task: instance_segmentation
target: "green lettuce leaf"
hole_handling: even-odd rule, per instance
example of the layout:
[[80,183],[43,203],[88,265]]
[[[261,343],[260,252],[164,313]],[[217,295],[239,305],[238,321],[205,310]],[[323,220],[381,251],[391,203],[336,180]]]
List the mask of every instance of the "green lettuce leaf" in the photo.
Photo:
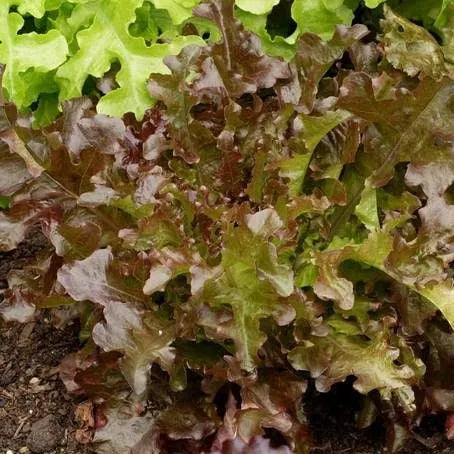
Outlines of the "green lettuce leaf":
[[336,25],[343,24],[350,25],[353,19],[353,10],[342,0],[329,1],[327,0],[311,0],[307,1],[297,1],[292,4],[292,17],[296,22],[301,33],[311,32],[317,34],[324,39],[327,40],[331,38]]
[[[94,12],[91,3],[83,5],[93,17],[91,25],[77,34],[77,40],[79,48],[75,55],[58,69],[57,75],[61,88],[60,99],[64,100],[81,95],[83,85],[89,75],[100,77],[108,71],[113,61],[117,60],[122,66],[116,77],[119,87],[104,96],[98,105],[98,112],[109,115],[120,116],[126,112],[132,112],[140,119],[152,100],[146,90],[146,82],[150,73],[168,71],[162,60],[165,56],[179,53],[182,48],[189,44],[204,44],[199,37],[179,37],[168,44],[157,44],[147,47],[143,39],[131,36],[127,27],[135,21],[135,10],[142,4],[142,0],[126,0],[119,9],[112,0],[103,0]],[[110,37],[106,42],[106,36]]]
[[[385,337],[380,337],[370,340],[365,340],[359,336],[349,336],[339,333],[335,333],[324,337],[312,338],[307,341],[307,346],[296,347],[288,356],[293,366],[297,369],[310,371],[312,376],[316,379],[316,386],[319,391],[326,392],[335,383],[343,381],[350,375],[354,375],[356,379],[353,386],[361,393],[366,394],[374,389],[381,391],[386,394],[392,391],[409,388],[412,384],[418,381],[418,370],[414,370],[407,365],[398,366],[395,362],[399,356],[399,349],[390,347]],[[422,362],[418,361],[417,367],[423,367]]]
[[[9,98],[14,100],[20,109],[24,109],[37,99],[40,93],[53,88],[52,82],[48,80],[46,76],[65,62],[68,52],[68,46],[63,36],[56,30],[51,30],[44,34],[32,33],[18,34],[24,23],[23,17],[17,13],[10,13],[8,2],[2,2],[0,9],[0,62],[6,65],[3,75],[3,87]],[[23,74],[30,70],[26,78]]]
[[244,369],[253,370],[257,361],[257,352],[266,339],[265,335],[260,329],[260,320],[270,316],[276,317],[280,324],[288,324],[292,319],[292,309],[282,301],[280,297],[289,297],[293,292],[293,273],[289,266],[279,263],[275,246],[268,239],[283,223],[273,210],[265,210],[246,217],[246,224],[236,229],[229,225],[222,257],[221,268],[218,272],[219,276],[205,282],[200,299],[215,308],[230,307],[234,318],[224,329],[225,334],[234,340],[238,356]]
[[163,9],[167,10],[172,20],[176,24],[180,24],[192,16],[192,10],[198,3],[199,5],[200,0],[153,0],[155,7],[159,9]]
[[262,2],[256,2],[252,0],[237,0],[235,5],[243,10],[252,13],[256,15],[260,15],[268,13],[275,5],[280,2],[277,0],[266,0]]
[[385,7],[385,20],[381,21],[384,34],[382,38],[386,57],[393,66],[404,71],[411,76],[415,76],[421,72],[434,78],[438,79],[446,74],[446,70],[443,51],[433,36],[425,29],[417,26],[411,22],[393,12],[389,7]]

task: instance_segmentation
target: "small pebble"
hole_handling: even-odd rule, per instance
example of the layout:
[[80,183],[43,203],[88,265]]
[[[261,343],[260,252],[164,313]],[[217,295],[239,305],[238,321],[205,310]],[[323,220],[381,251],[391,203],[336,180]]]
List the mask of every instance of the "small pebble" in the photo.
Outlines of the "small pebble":
[[9,450],[8,451],[7,449],[6,454],[14,454],[13,451]]
[[27,438],[27,444],[30,448],[31,451],[37,454],[43,454],[56,448],[60,440],[63,438],[64,430],[58,423],[54,415],[49,415],[37,421],[33,424],[30,432]]
[[30,379],[29,384],[31,385],[35,385],[40,383],[40,379],[38,377],[34,377]]
[[26,446],[19,448],[19,454],[30,454],[30,451],[28,447]]

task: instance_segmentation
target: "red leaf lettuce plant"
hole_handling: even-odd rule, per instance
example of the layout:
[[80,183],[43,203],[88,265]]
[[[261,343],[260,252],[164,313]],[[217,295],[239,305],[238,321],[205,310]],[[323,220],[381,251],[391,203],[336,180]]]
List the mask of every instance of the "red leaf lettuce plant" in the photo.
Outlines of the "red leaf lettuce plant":
[[[128,114],[121,119],[96,113],[93,99],[80,98],[65,102],[62,116],[44,130],[31,129],[31,119],[18,115],[12,103],[3,105],[0,123],[0,195],[12,197],[9,210],[0,212],[0,243],[2,250],[13,250],[29,232],[39,227],[50,242],[46,252],[23,270],[11,272],[0,311],[5,320],[25,322],[34,318],[37,310],[52,309],[53,318],[60,326],[75,318],[81,319],[83,348],[63,361],[61,376],[70,391],[94,401],[96,418],[85,430],[97,429],[94,439],[100,453],[148,453],[309,452],[311,441],[302,404],[309,379],[318,391],[326,392],[335,384],[353,376],[353,387],[362,394],[365,412],[359,419],[365,427],[381,412],[387,413],[398,447],[424,412],[452,409],[454,344],[454,289],[452,275],[454,212],[452,186],[454,179],[454,83],[446,52],[428,32],[386,8],[380,37],[373,41],[364,25],[339,26],[330,42],[306,33],[297,40],[295,57],[289,62],[262,53],[259,40],[234,19],[232,0],[213,0],[195,7],[195,17],[214,23],[222,39],[206,46],[186,46],[178,56],[164,59],[170,74],[152,74],[147,88],[157,103],[140,122]],[[263,434],[278,430],[288,447],[273,448]]]

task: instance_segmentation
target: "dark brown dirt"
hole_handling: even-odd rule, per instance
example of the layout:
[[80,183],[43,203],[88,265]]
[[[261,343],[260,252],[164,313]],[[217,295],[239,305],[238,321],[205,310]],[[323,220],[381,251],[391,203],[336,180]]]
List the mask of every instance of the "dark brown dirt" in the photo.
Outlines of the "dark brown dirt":
[[[71,326],[59,331],[51,326],[43,314],[36,323],[7,325],[0,320],[0,453],[3,454],[10,449],[14,454],[30,452],[25,449],[31,443],[29,439],[33,424],[50,415],[54,416],[49,439],[56,433],[59,435],[57,446],[49,451],[43,451],[49,454],[88,454],[89,450],[74,440],[75,425],[73,415],[75,403],[67,393],[56,372],[56,367],[64,356],[78,348],[77,327]],[[33,235],[16,250],[10,253],[0,253],[0,285],[4,288],[6,284],[5,277],[11,268],[20,268],[46,245],[40,235]],[[36,445],[49,445],[49,440],[35,440]]]
[[20,269],[36,256],[37,253],[46,247],[46,240],[41,233],[37,232],[36,233],[30,234],[22,244],[16,249],[10,252],[0,252],[0,289],[4,289],[7,287],[7,283],[6,279],[9,271],[13,269]]
[[[43,314],[35,323],[23,325],[6,325],[0,319],[0,454],[11,450],[14,454],[29,453],[25,448],[30,441],[33,424],[49,417],[54,427],[49,431],[59,433],[57,446],[49,451],[43,451],[47,454],[87,454],[91,452],[88,448],[77,443],[74,437],[75,431],[74,410],[76,403],[67,393],[56,372],[56,368],[64,356],[80,347],[78,339],[78,328],[74,325],[61,330],[53,328]],[[312,454],[376,454],[387,452],[383,448],[385,432],[382,424],[377,424],[368,429],[360,431],[355,428],[355,415],[359,407],[359,396],[353,390],[350,384],[335,385],[331,392],[326,394],[317,393],[311,386],[307,395],[305,409],[310,422],[317,447],[312,450]],[[443,416],[425,418],[416,438],[407,442],[401,454],[454,454],[454,443],[447,441],[443,434]],[[42,236],[35,234],[26,240],[17,250],[10,253],[0,253],[0,288],[6,288],[6,276],[10,269],[20,268],[34,257],[46,244]],[[40,440],[45,444],[49,440]]]
[[[329,393],[318,393],[311,384],[306,395],[305,411],[308,416],[317,448],[312,449],[311,454],[380,454],[388,452],[385,446],[386,434],[385,421],[379,421],[367,429],[359,430],[355,427],[355,415],[359,412],[361,396],[352,388],[352,382],[334,385]],[[406,441],[398,454],[454,454],[454,442],[448,441],[444,434],[444,415],[435,415],[423,418],[420,427],[414,430],[414,438]]]

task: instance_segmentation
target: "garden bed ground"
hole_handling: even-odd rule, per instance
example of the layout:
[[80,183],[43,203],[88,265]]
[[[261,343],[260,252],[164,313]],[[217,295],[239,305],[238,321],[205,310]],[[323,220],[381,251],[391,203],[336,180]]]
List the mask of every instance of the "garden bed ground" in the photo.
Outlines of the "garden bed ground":
[[[74,438],[75,427],[73,414],[75,402],[68,395],[58,377],[56,368],[64,356],[78,348],[77,328],[73,326],[62,330],[53,329],[44,315],[35,323],[6,326],[0,322],[0,452],[3,454],[10,449],[14,454],[28,452],[25,447],[33,447],[40,452],[47,445],[56,447],[43,452],[52,453],[82,454],[90,452],[84,447],[78,444]],[[6,284],[5,277],[10,269],[19,268],[32,258],[43,245],[41,237],[35,235],[31,237],[17,250],[11,253],[0,255],[0,285],[4,288]],[[49,433],[42,427],[37,429],[32,425],[39,421],[49,426]]]
[[[34,324],[4,326],[0,321],[0,454],[11,450],[14,454],[29,452],[24,447],[55,444],[54,449],[43,451],[47,454],[88,454],[90,450],[76,442],[74,435],[76,429],[73,413],[76,403],[66,392],[56,373],[56,367],[64,356],[79,347],[76,325],[62,330],[52,328],[43,314]],[[335,385],[329,394],[320,394],[311,389],[307,396],[306,407],[317,444],[312,453],[338,453],[367,454],[380,453],[383,437],[382,428],[378,425],[365,431],[357,431],[354,427],[354,415],[358,398],[349,384]],[[408,443],[404,452],[408,454],[454,454],[454,444],[446,441],[442,433],[443,427],[443,418],[432,417],[424,420],[417,440]],[[10,269],[19,268],[32,258],[43,245],[43,239],[36,235],[31,237],[14,252],[0,255],[0,286],[6,287],[5,277]],[[49,433],[43,428],[35,433],[33,424],[44,419],[43,424],[50,423]]]
[[[56,373],[56,367],[64,356],[77,347],[77,339],[74,329],[69,328],[63,331],[54,330],[43,320],[34,325],[14,326],[7,328],[2,328],[0,332],[0,362],[2,371],[0,375],[0,452],[3,454],[9,449],[15,454],[25,447],[33,447],[41,453],[39,446],[56,446],[52,449],[43,452],[51,453],[81,454],[91,452],[74,440],[75,427],[73,415],[74,403],[65,390]],[[36,429],[32,424],[41,420],[45,426],[49,426],[50,432],[46,431],[44,427]]]

